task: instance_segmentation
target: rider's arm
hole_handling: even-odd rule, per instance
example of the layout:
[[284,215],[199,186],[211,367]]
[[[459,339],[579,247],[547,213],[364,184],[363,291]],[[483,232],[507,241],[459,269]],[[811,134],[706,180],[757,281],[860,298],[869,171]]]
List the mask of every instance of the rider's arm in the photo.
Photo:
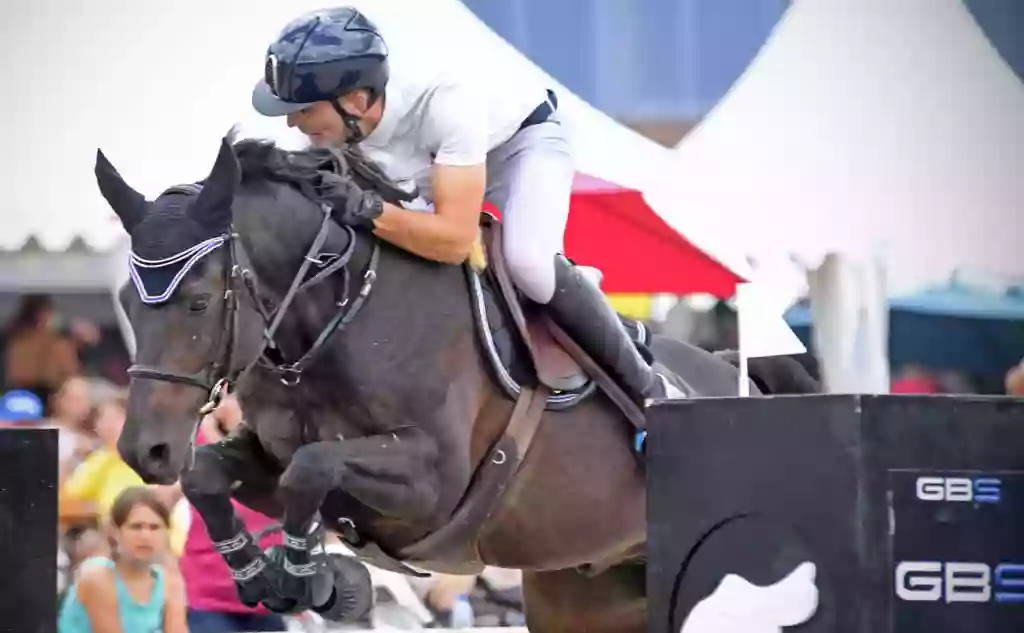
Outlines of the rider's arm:
[[480,94],[467,84],[452,83],[438,88],[432,97],[423,121],[423,133],[428,145],[435,153],[432,175],[434,214],[406,210],[386,202],[383,213],[375,222],[375,233],[382,238],[422,257],[452,264],[462,263],[469,256],[478,233],[479,217],[482,208],[486,184],[487,122],[486,105]]

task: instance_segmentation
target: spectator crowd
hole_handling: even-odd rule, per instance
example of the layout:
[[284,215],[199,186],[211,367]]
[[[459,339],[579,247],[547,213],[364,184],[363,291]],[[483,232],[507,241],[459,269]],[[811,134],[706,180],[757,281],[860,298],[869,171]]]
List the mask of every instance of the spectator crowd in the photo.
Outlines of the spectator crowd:
[[[0,427],[56,428],[58,435],[58,557],[59,633],[218,633],[292,630],[303,626],[303,616],[285,618],[262,607],[250,608],[240,603],[227,565],[214,548],[200,516],[183,496],[179,485],[147,485],[119,455],[116,445],[126,419],[128,389],[87,369],[81,361],[83,350],[98,343],[101,331],[89,322],[62,319],[48,296],[25,295],[10,322],[4,340],[4,391],[0,398]],[[480,581],[471,577],[439,576],[411,587],[435,620],[450,624],[453,612],[465,607]],[[220,441],[243,421],[238,399],[228,393],[218,408],[201,420],[197,444]],[[491,569],[486,587],[517,601],[518,576]],[[254,535],[276,524],[272,519],[234,502],[235,512]],[[264,549],[281,541],[280,533],[270,530],[259,542]]]

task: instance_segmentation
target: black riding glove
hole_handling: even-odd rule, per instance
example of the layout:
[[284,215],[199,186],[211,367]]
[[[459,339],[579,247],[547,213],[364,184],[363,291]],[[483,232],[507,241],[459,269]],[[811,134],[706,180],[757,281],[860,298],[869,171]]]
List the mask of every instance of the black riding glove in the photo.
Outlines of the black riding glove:
[[350,178],[343,178],[334,173],[323,172],[317,190],[321,198],[332,206],[331,216],[334,221],[343,226],[373,228],[375,219],[383,213],[383,198],[375,191],[362,189]]

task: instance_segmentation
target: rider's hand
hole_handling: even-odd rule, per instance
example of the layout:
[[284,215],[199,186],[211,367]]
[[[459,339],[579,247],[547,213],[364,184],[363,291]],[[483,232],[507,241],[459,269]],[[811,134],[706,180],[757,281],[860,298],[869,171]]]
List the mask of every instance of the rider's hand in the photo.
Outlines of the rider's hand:
[[383,212],[383,199],[377,192],[364,190],[357,185],[352,179],[344,179],[332,173],[328,173],[323,176],[318,190],[321,196],[332,205],[332,218],[341,225],[357,227],[373,228],[374,222]]

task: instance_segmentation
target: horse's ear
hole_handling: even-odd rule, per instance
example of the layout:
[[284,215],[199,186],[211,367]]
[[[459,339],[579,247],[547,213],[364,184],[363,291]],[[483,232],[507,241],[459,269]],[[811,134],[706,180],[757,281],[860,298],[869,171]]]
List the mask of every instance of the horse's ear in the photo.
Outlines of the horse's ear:
[[231,144],[230,137],[225,137],[222,141],[219,153],[210,174],[204,183],[202,191],[189,209],[188,213],[192,220],[205,227],[215,234],[219,234],[229,230],[232,222],[232,202],[240,180],[240,166]]
[[131,234],[134,228],[145,217],[147,205],[145,197],[133,189],[126,183],[101,150],[97,150],[96,161],[94,170],[99,188],[103,196],[120,220],[127,233]]

